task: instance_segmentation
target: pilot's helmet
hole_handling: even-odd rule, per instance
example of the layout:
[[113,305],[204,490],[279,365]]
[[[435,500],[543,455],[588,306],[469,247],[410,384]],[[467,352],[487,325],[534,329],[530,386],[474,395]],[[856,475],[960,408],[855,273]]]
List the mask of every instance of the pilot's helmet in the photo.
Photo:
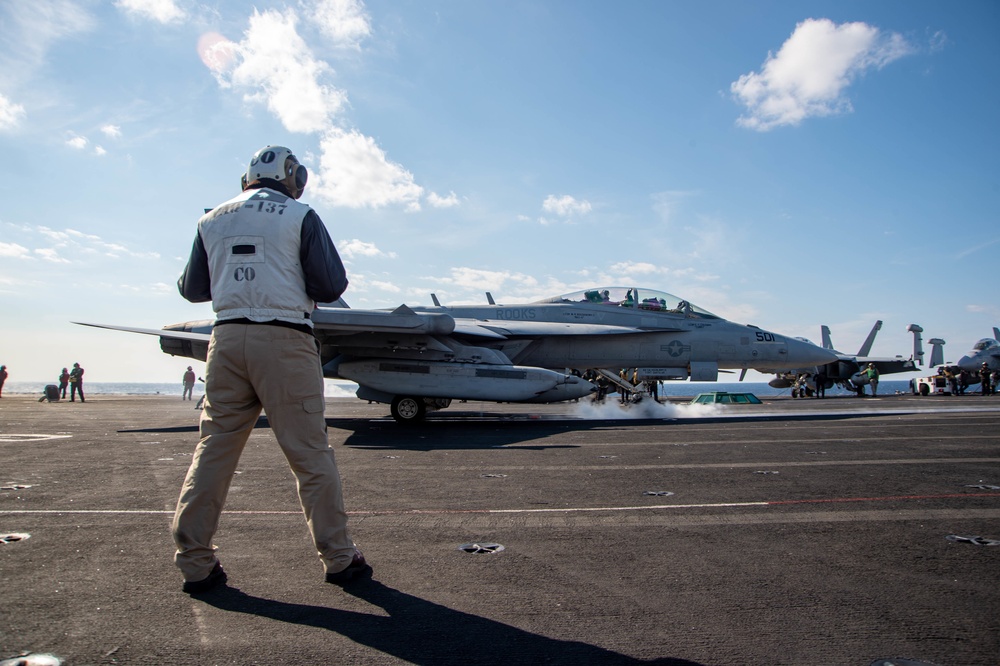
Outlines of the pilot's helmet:
[[308,180],[308,171],[298,160],[289,148],[282,146],[266,146],[254,154],[241,180],[241,185],[244,190],[250,185],[262,179],[271,179],[282,183],[294,199],[299,199]]

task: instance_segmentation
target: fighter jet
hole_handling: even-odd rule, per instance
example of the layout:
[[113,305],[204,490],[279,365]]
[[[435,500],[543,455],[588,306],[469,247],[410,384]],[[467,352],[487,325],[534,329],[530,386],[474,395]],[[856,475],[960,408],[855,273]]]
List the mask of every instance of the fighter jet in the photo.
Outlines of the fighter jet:
[[[488,305],[412,307],[402,305],[393,310],[349,309],[343,301],[318,307],[311,316],[321,349],[324,377],[356,381],[360,399],[389,404],[393,418],[402,423],[422,420],[428,411],[445,408],[456,398],[505,402],[555,402],[584,397],[597,388],[581,376],[587,371],[631,369],[638,380],[685,379],[716,382],[720,370],[756,370],[769,373],[836,362],[838,356],[813,344],[748,325],[728,321],[676,296],[658,290],[601,286],[527,304],[498,305],[487,292]],[[159,330],[92,324],[86,325],[158,335],[164,353],[205,361],[213,321],[194,321],[171,325]]]
[[994,339],[984,338],[978,341],[970,352],[959,359],[958,364],[959,368],[974,374],[979,372],[984,362],[991,371],[1000,370],[1000,328],[993,327]]
[[[901,356],[889,357],[873,357],[869,355],[876,336],[884,322],[877,320],[857,354],[852,355],[836,351],[833,346],[829,327],[825,325],[821,326],[823,348],[832,351],[837,357],[836,361],[814,367],[802,367],[780,373],[768,383],[772,388],[789,388],[799,376],[806,375],[806,385],[815,390],[816,375],[820,374],[825,375],[825,388],[832,388],[835,384],[864,396],[864,387],[868,382],[862,372],[871,362],[881,375],[914,371],[923,360],[922,339],[920,335],[924,329],[913,323],[906,329],[914,335],[913,355],[908,359]],[[931,341],[937,350],[943,342],[936,339]]]

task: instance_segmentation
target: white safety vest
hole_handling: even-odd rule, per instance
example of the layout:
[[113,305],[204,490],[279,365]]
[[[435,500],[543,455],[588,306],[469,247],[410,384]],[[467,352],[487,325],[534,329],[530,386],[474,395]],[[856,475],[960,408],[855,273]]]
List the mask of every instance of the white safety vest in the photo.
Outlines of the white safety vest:
[[247,190],[204,215],[197,224],[208,258],[213,306],[218,320],[245,318],[261,322],[277,320],[313,326],[308,316],[316,305],[306,293],[304,275],[300,260],[301,225],[310,208],[274,190],[264,188]]

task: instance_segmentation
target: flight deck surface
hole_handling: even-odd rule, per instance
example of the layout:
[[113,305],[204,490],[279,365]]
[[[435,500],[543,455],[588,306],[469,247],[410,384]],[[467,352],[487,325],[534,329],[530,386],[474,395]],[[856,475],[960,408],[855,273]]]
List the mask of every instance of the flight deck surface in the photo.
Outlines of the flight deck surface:
[[198,599],[183,595],[169,531],[173,508],[197,438],[198,411],[177,397],[94,396],[85,403],[40,403],[28,395],[0,400],[0,546],[0,660],[25,652],[53,654],[67,664],[452,664],[487,663],[736,665],[827,664],[868,666],[880,659],[904,657],[942,666],[996,665],[1000,658],[1000,546],[984,545],[1000,539],[1000,398],[891,396],[877,398],[765,399],[763,405],[700,406],[639,404],[624,412],[617,405],[457,403],[409,427],[393,422],[385,405],[329,399],[326,415],[345,490],[353,535],[374,568],[374,578],[342,589],[325,583],[302,517],[290,472],[265,420],[254,430],[237,471],[215,541],[230,584]]

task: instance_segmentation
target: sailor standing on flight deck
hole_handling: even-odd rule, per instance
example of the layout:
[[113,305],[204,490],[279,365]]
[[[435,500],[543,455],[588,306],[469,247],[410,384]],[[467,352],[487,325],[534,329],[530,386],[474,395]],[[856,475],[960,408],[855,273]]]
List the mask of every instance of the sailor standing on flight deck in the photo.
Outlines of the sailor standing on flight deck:
[[182,400],[192,400],[193,388],[196,380],[196,376],[193,370],[192,366],[188,366],[187,369],[182,378],[183,389]]
[[[244,192],[202,216],[187,267],[177,283],[181,294],[191,302],[211,301],[217,316],[207,354],[205,407],[200,422],[200,438],[180,494],[172,526],[177,550],[174,561],[184,574],[183,591],[197,595],[227,581],[212,544],[229,486],[248,438],[263,407],[280,447],[297,479],[300,502],[329,583],[343,584],[372,571],[349,535],[339,473],[326,435],[324,387],[319,354],[310,316],[317,303],[337,300],[348,285],[345,269],[322,221],[310,207],[297,201],[306,185],[307,171],[287,147],[268,146],[255,153],[242,180]],[[277,541],[280,548],[293,539]]]

